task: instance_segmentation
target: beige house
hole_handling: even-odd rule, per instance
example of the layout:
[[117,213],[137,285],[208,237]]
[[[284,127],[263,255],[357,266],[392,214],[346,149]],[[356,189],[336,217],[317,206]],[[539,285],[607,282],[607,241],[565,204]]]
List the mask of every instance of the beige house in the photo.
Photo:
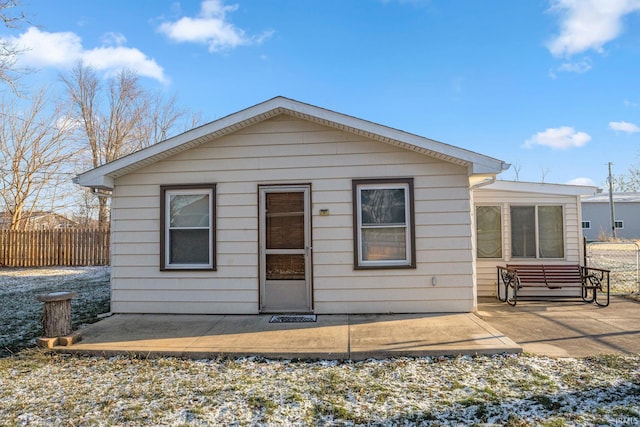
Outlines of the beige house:
[[[504,261],[510,249],[507,233],[516,182],[503,187],[494,178],[509,167],[503,161],[391,128],[282,97],[276,97],[77,176],[79,185],[112,191],[112,311],[143,313],[203,313],[230,314],[295,312],[324,314],[335,313],[467,312],[475,309],[478,294],[492,296],[496,265]],[[564,252],[553,259],[558,262],[579,260],[579,199],[572,196],[529,192],[529,185],[521,195],[524,205],[560,204]],[[481,250],[500,245],[500,251],[476,256],[475,202],[486,225],[491,223],[489,208],[498,206],[500,222],[499,245],[482,231]],[[590,186],[577,191],[594,191]]]

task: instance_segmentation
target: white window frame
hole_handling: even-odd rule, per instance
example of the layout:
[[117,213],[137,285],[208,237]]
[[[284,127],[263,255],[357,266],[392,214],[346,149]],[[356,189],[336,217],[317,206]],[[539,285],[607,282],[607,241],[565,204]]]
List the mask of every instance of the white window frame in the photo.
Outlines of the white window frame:
[[[503,259],[505,250],[504,233],[503,206],[499,204],[479,204],[475,206],[475,222],[476,248],[475,252],[478,259]],[[500,255],[496,257],[482,256],[479,254],[478,241],[479,232],[478,231],[478,214],[479,208],[497,208],[499,211],[500,217],[499,215],[500,224],[499,228],[500,230],[499,240],[500,246]]]
[[[161,270],[215,270],[215,253],[216,249],[215,238],[215,201],[216,195],[215,184],[200,186],[169,186],[163,187],[164,207],[163,217],[164,221],[161,225],[163,229],[163,251],[161,262]],[[208,233],[209,255],[207,263],[171,263],[171,229],[179,230],[197,229],[199,230],[208,229]],[[209,208],[208,223],[206,227],[171,227],[170,198],[177,195],[208,195],[209,199]]]
[[[566,234],[566,210],[564,205],[560,204],[509,204],[510,246],[510,259],[547,259],[551,260],[556,259],[566,259],[567,247]],[[562,224],[563,232],[562,239],[563,257],[540,257],[540,236],[539,213],[539,207],[560,207],[562,215]],[[534,207],[534,226],[535,248],[535,257],[525,256],[513,256],[513,222],[511,216],[511,209],[515,207]]]
[[589,220],[585,220],[587,221],[582,221],[582,228],[585,229],[591,229],[591,221]]
[[[356,269],[379,268],[415,268],[415,262],[412,257],[415,252],[415,244],[413,220],[413,190],[412,179],[392,179],[388,180],[354,180],[355,234]],[[372,190],[395,190],[402,189],[404,192],[404,205],[405,219],[404,224],[362,225],[362,199],[361,194],[363,190]],[[367,260],[363,259],[363,230],[375,228],[401,228],[405,229],[405,258],[396,260]]]
[[622,220],[615,220],[614,223],[615,228],[618,229],[624,229],[624,221]]

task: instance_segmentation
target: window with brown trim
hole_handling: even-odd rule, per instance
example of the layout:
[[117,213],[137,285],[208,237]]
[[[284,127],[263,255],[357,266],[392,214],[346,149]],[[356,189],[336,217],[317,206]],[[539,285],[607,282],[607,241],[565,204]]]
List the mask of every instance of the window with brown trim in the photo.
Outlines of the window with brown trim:
[[215,207],[216,189],[215,184],[198,185],[161,186],[161,195],[160,264],[160,270],[216,270],[215,256],[216,252]]
[[354,238],[354,265],[355,269],[378,268],[415,268],[415,246],[413,188],[413,179],[409,178],[402,179],[366,180],[353,180]]

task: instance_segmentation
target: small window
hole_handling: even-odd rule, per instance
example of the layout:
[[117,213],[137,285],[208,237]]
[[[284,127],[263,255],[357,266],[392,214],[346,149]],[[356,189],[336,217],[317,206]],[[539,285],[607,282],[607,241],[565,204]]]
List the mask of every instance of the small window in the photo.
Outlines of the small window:
[[215,185],[210,185],[161,187],[161,258],[160,262],[161,270],[179,269],[202,270],[215,270]]
[[354,247],[355,268],[415,268],[415,245],[413,213],[413,179],[393,179],[391,180],[353,180],[354,205]]
[[561,206],[511,206],[510,212],[511,216],[511,257],[530,258],[564,258],[563,210]]
[[613,222],[615,223],[614,224],[615,228],[619,229],[623,229],[624,228],[622,220],[617,220]]
[[500,206],[476,206],[476,249],[478,258],[502,258],[502,237],[501,210]]
[[582,221],[582,228],[585,229],[591,229],[591,221]]

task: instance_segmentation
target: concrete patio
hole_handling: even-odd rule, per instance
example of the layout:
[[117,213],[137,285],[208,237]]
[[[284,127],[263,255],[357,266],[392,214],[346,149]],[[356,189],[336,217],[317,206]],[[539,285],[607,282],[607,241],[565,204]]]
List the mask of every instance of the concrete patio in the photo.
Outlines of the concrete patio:
[[582,357],[604,353],[627,354],[640,354],[640,303],[620,297],[613,297],[610,307],[602,308],[578,302],[521,302],[515,308],[494,299],[481,299],[477,313],[459,314],[350,315],[318,315],[316,322],[290,323],[270,323],[271,315],[180,315],[118,314],[104,319],[81,331],[82,341],[68,347],[54,347],[60,351],[99,355],[128,354],[198,358],[225,356],[262,356],[271,358],[340,359],[356,360],[402,356],[421,356],[512,353],[524,352],[555,357]]
[[454,354],[488,354],[521,351],[521,347],[473,314],[397,315],[317,315],[317,322],[291,323],[268,323],[272,315],[184,315],[118,314],[90,326],[82,331],[83,340],[69,347],[55,347],[63,351],[103,355],[126,353],[130,354],[198,358],[222,356],[262,356],[272,358],[346,359],[356,360],[399,356],[416,356]]

